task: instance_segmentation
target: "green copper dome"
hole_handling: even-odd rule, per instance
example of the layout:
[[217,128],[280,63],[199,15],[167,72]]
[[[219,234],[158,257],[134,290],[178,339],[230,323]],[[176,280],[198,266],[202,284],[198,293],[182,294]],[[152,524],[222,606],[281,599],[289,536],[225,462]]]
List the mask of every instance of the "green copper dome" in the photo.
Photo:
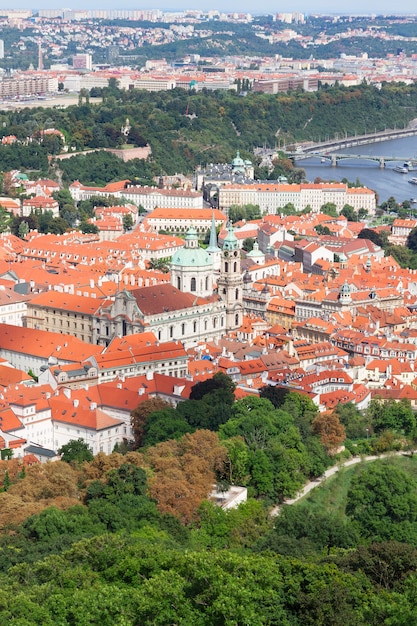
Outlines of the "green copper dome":
[[230,224],[228,228],[228,233],[223,243],[223,250],[233,250],[238,249],[239,245],[238,241],[234,233],[234,230],[232,225]]
[[176,252],[173,256],[171,262],[171,266],[182,267],[197,268],[212,267],[212,261],[211,257],[206,250],[204,250],[199,246],[197,233],[194,227],[190,227],[185,238],[185,246]]

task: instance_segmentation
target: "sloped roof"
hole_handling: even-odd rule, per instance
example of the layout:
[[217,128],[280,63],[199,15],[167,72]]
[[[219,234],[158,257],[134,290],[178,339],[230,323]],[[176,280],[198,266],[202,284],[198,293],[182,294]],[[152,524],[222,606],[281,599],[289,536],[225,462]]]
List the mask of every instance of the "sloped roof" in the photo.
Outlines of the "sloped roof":
[[171,311],[176,311],[193,307],[193,306],[207,302],[207,299],[199,298],[191,294],[182,292],[170,284],[160,284],[160,285],[141,288],[132,290],[132,294],[135,298],[139,308],[144,315],[153,315]]

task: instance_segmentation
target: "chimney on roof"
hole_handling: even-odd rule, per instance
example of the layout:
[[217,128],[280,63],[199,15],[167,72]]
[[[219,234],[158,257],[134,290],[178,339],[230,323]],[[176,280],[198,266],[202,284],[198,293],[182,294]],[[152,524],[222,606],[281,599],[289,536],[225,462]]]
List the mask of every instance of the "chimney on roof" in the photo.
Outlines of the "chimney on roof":
[[90,410],[93,411],[97,409],[97,403],[93,402],[90,402]]
[[71,398],[71,389],[69,388],[64,388],[63,391],[64,395],[69,399]]
[[139,389],[138,387],[138,395],[140,396],[144,395],[145,391],[145,388],[144,387],[140,387]]
[[78,399],[74,399],[73,402],[74,407],[77,408],[79,405],[79,401]]
[[149,380],[153,380],[154,378],[154,374],[153,370],[148,370],[146,373],[146,379]]
[[92,290],[95,286],[95,284],[94,279],[90,279],[90,288],[92,288]]

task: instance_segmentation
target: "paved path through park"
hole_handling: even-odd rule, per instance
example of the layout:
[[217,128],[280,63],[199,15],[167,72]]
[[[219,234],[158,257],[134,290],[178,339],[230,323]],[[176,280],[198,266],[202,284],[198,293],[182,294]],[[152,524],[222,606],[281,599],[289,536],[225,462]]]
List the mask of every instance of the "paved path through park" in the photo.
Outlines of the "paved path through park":
[[[398,451],[396,452],[391,452],[380,455],[374,455],[359,457],[354,457],[340,464],[331,467],[320,477],[307,483],[306,484],[301,491],[299,491],[295,497],[284,501],[283,504],[289,505],[294,504],[330,477],[337,473],[341,469],[363,462],[369,462],[394,456],[400,456],[405,455],[404,451]],[[281,504],[273,508],[271,512],[271,516],[278,516]]]

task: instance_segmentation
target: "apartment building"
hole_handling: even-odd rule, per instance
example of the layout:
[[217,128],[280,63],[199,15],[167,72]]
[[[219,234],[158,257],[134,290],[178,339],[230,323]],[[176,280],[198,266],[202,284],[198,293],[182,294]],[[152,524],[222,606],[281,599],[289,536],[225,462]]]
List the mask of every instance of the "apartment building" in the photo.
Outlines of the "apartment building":
[[233,205],[255,204],[259,206],[262,213],[272,214],[279,213],[279,209],[291,203],[297,211],[301,211],[309,205],[316,214],[320,211],[321,206],[327,203],[334,203],[339,213],[347,203],[357,210],[362,208],[373,214],[376,208],[376,199],[375,192],[365,187],[351,188],[342,183],[294,184],[254,183],[252,184],[231,184],[218,187],[218,203],[220,210],[227,210]]

